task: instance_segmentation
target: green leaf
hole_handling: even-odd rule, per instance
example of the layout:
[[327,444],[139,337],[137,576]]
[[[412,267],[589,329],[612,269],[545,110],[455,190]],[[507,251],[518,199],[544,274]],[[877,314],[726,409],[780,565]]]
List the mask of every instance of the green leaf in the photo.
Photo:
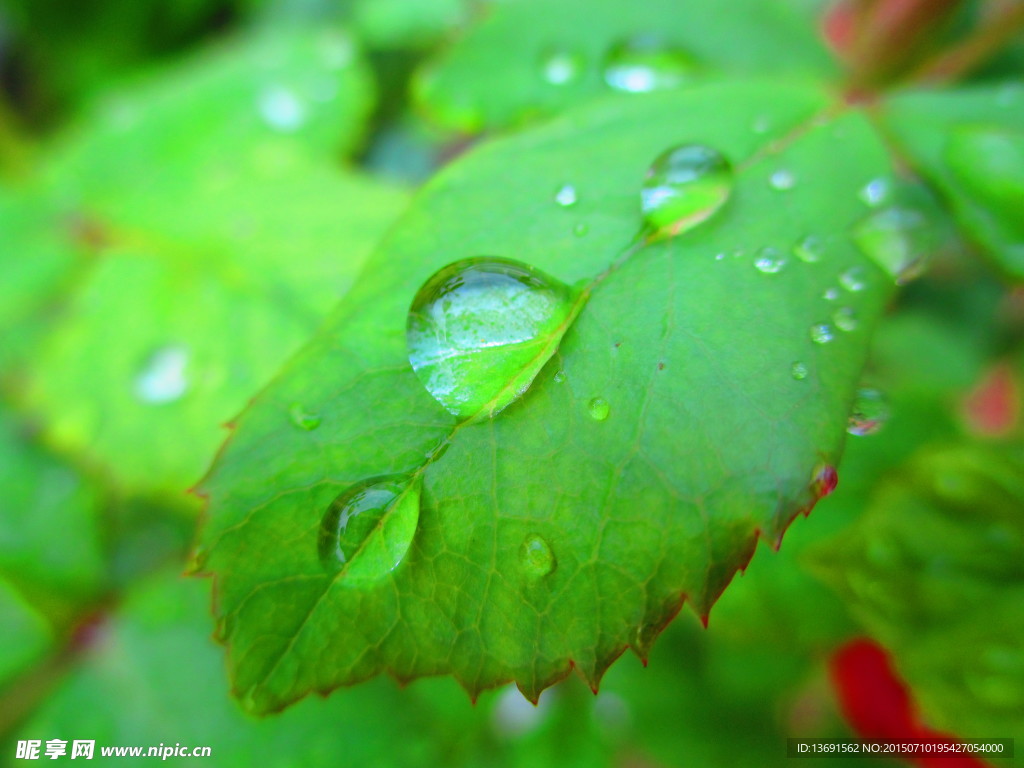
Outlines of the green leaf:
[[102,534],[102,498],[100,490],[66,465],[28,442],[23,425],[19,424],[5,406],[0,406],[0,574],[26,598],[58,625],[65,623],[79,611],[80,605],[96,600],[106,586],[105,544]]
[[[892,288],[891,279],[852,246],[849,230],[867,212],[855,192],[889,167],[885,150],[860,112],[834,108],[819,90],[756,81],[614,100],[481,149],[437,176],[373,258],[330,322],[246,412],[202,489],[211,499],[197,566],[217,576],[219,635],[227,642],[235,692],[255,711],[276,710],[312,690],[324,691],[387,671],[400,678],[451,672],[472,694],[512,678],[531,699],[574,666],[593,686],[627,645],[643,655],[685,599],[703,615],[753,551],[758,534],[774,542],[798,510],[811,504],[819,463],[836,463],[871,329]],[[459,424],[426,392],[408,364],[405,334],[407,311],[422,283],[445,264],[481,254],[515,258],[580,289],[590,298],[524,397],[490,421]],[[371,587],[354,588],[322,566],[317,553],[321,519],[338,495],[360,482],[399,475],[423,482],[418,528],[405,561]],[[679,142],[708,143],[731,160],[737,171],[732,197],[717,214],[683,236],[639,244],[641,182],[650,161]],[[848,305],[858,326],[812,339],[812,329]],[[316,431],[299,430],[288,416],[294,402],[322,417]],[[790,252],[810,235],[822,238],[820,261],[808,264]],[[546,574],[532,567],[538,536],[553,554]],[[863,290],[837,289],[842,272],[861,269]],[[554,195],[567,183],[578,193],[574,206],[557,205]],[[766,137],[749,128],[759,115],[776,128]],[[786,264],[775,274],[763,269],[767,257]],[[795,360],[808,366],[802,381],[792,375]],[[822,297],[832,287],[843,292],[840,302]],[[592,416],[595,397],[607,405]]]
[[[603,71],[614,47],[644,34],[656,36],[654,46],[678,51],[677,57],[693,64],[695,77],[710,73],[764,73],[828,75],[835,70],[808,14],[787,3],[761,0],[732,0],[683,8],[674,0],[558,0],[521,0],[501,4],[420,74],[416,88],[419,99],[438,121],[450,127],[471,132],[518,123],[535,115],[551,114],[610,90],[603,78]],[[654,54],[661,65],[671,65],[674,55]]]
[[[264,38],[194,62],[185,70],[145,85],[71,137],[48,171],[54,193],[85,223],[99,258],[69,298],[64,314],[37,354],[29,383],[28,402],[44,418],[48,440],[105,468],[120,487],[136,493],[170,492],[178,502],[207,465],[221,437],[219,428],[315,329],[329,308],[344,294],[368,252],[406,200],[403,191],[353,172],[333,170],[325,162],[332,152],[355,141],[368,105],[366,79],[346,38],[322,31]],[[273,127],[260,116],[261,98],[282,88],[300,99],[289,114],[302,123]]]
[[946,196],[961,226],[1007,276],[1018,281],[1024,279],[1024,222],[1020,215],[1020,202],[1024,197],[1024,91],[1024,83],[1009,81],[999,85],[946,91],[905,93],[892,99],[882,112],[884,121],[914,165]]
[[52,641],[51,631],[44,618],[37,613],[12,586],[0,577],[0,624],[4,629],[0,639],[0,686],[6,685],[11,679],[42,658]]
[[385,49],[422,48],[435,43],[460,25],[468,14],[469,0],[355,0],[352,9],[352,24],[358,35],[371,47]]

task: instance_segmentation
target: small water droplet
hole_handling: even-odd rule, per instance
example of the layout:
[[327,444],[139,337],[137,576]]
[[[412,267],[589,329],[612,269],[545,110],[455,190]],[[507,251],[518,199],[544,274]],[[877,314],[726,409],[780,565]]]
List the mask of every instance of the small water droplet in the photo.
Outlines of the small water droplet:
[[839,296],[839,291],[834,288],[830,288],[823,291],[822,298],[828,301],[835,301]]
[[294,92],[282,86],[276,85],[265,88],[260,94],[258,102],[259,111],[265,122],[272,128],[283,133],[293,132],[302,127],[306,119],[306,108]]
[[673,88],[693,78],[698,70],[693,59],[683,51],[668,44],[655,35],[641,35],[616,45],[609,51],[604,68],[604,78],[606,83],[615,90],[633,93],[640,93]]
[[813,235],[808,235],[802,239],[794,246],[793,251],[796,256],[801,260],[807,263],[814,263],[820,261],[824,251],[824,243],[820,237]]
[[841,330],[845,332],[851,332],[857,329],[859,323],[857,319],[855,311],[850,307],[840,307],[833,313],[832,318],[834,325]]
[[758,253],[757,257],[754,262],[755,268],[759,271],[766,274],[775,274],[781,271],[787,263],[785,257],[779,249],[770,246],[761,249]]
[[180,399],[188,389],[189,384],[186,374],[189,356],[187,348],[180,345],[170,345],[157,350],[148,358],[134,382],[135,395],[142,401],[149,404],[166,404]]
[[383,477],[358,483],[337,496],[327,509],[320,524],[317,546],[320,562],[330,571],[345,570],[344,581],[350,584],[378,581],[398,567],[407,555],[419,522],[421,482],[402,477]]
[[558,342],[565,331],[575,304],[567,286],[533,267],[507,259],[483,257],[463,260],[444,267],[427,280],[411,304],[407,327],[407,340],[411,365],[429,393],[450,412],[463,420],[496,415],[526,391],[541,368],[557,350]]
[[585,59],[580,53],[565,49],[554,49],[546,52],[541,59],[540,66],[543,79],[550,84],[560,86],[571,84],[579,80],[585,70]]
[[792,172],[786,169],[781,169],[773,172],[769,179],[769,185],[774,189],[780,191],[787,191],[793,188],[796,183],[796,177]]
[[603,397],[595,397],[588,403],[588,413],[595,421],[603,421],[607,419],[610,413],[610,405]]
[[321,423],[321,418],[319,415],[307,412],[303,406],[299,403],[293,403],[289,410],[289,415],[293,424],[301,429],[308,431],[315,430]]
[[564,370],[559,370],[554,373],[553,379],[554,383],[558,384],[563,383],[566,377]]
[[873,434],[881,429],[890,416],[890,410],[887,398],[879,390],[871,388],[860,388],[856,393],[848,421],[847,432],[853,435],[862,436]]
[[835,467],[825,463],[819,463],[814,469],[812,473],[811,490],[815,498],[819,499],[829,495],[834,491],[838,483],[838,475]]
[[589,231],[589,227],[586,223],[580,222],[575,225],[573,229],[573,234],[577,237],[582,237],[586,235]]
[[832,327],[825,323],[819,323],[811,326],[810,331],[810,337],[813,342],[820,344],[825,344],[831,342],[834,338],[834,333]]
[[927,258],[937,249],[936,232],[923,212],[917,209],[892,206],[881,209],[872,213],[855,228],[853,237],[860,250],[894,279],[897,284],[903,284],[923,273]]
[[524,571],[529,578],[536,579],[546,576],[555,570],[557,563],[550,546],[544,538],[538,534],[532,533],[526,537],[521,545],[519,553],[519,559]]
[[658,234],[677,235],[693,228],[710,217],[722,207],[730,195],[733,187],[733,174],[731,165],[718,151],[704,145],[688,144],[671,148],[657,157],[648,169],[641,192],[642,211],[647,224]]
[[854,293],[862,291],[867,288],[867,281],[864,271],[861,267],[855,266],[846,270],[839,275],[839,282],[842,287],[848,291]]
[[808,367],[805,363],[797,361],[792,364],[791,371],[792,378],[799,381],[806,379],[809,373]]
[[862,187],[858,194],[859,198],[869,207],[876,208],[887,202],[891,198],[892,186],[890,181],[882,176],[871,180]]
[[566,184],[559,188],[555,196],[555,200],[560,206],[567,207],[574,206],[577,202],[577,194],[576,190],[572,185]]
[[726,257],[726,253],[724,252],[717,252],[714,257],[716,261],[721,261],[725,259]]

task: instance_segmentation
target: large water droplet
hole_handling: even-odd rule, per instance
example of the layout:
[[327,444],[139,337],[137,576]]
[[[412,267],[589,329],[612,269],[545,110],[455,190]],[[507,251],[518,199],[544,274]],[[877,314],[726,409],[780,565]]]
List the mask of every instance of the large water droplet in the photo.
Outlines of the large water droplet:
[[481,418],[497,414],[524,393],[542,367],[554,353],[570,321],[575,305],[567,285],[525,264],[502,258],[483,257],[459,261],[437,271],[420,289],[410,307],[407,329],[410,364],[430,394],[459,419]]
[[890,416],[890,408],[887,399],[883,393],[876,389],[870,388],[861,388],[856,392],[852,408],[848,419],[847,432],[853,435],[862,436],[873,434],[881,429]]
[[824,344],[831,342],[834,338],[834,332],[831,326],[825,323],[819,323],[811,326],[810,331],[810,337],[815,343]]
[[178,345],[171,345],[157,350],[147,360],[134,382],[135,395],[144,402],[151,404],[163,404],[173,402],[181,398],[188,389],[189,384],[186,374],[189,355],[186,347]]
[[603,421],[607,419],[610,413],[610,405],[603,397],[594,397],[588,404],[588,412],[591,418],[597,421]]
[[525,538],[520,548],[519,559],[523,569],[527,576],[534,579],[543,577],[555,570],[557,563],[550,546],[544,538],[538,534],[532,533]]
[[673,88],[693,78],[697,71],[697,66],[693,59],[681,50],[652,35],[642,35],[616,45],[611,49],[605,62],[604,77],[607,84],[617,90],[634,93],[640,93]]
[[547,51],[541,58],[540,65],[542,77],[547,82],[553,85],[568,85],[579,80],[585,69],[585,60],[582,54],[566,49],[559,48]]
[[577,193],[575,189],[572,185],[566,184],[559,188],[555,196],[555,200],[560,206],[569,207],[577,203]]
[[299,403],[293,403],[289,410],[289,417],[294,425],[306,431],[311,431],[316,429],[321,423],[321,417],[316,414],[307,412],[305,408]]
[[793,248],[794,254],[801,260],[807,263],[816,263],[820,260],[824,252],[824,244],[821,238],[815,235],[809,235],[797,243]]
[[938,244],[935,229],[923,212],[918,209],[892,206],[873,212],[854,229],[853,238],[860,249],[899,284],[904,284],[923,272],[927,259],[937,248]]
[[301,128],[306,119],[306,108],[297,95],[292,91],[282,86],[277,85],[267,87],[260,93],[258,103],[259,111],[265,122],[272,128],[283,133],[293,132]]
[[785,266],[787,262],[785,257],[779,249],[770,246],[761,249],[758,253],[754,263],[755,268],[759,271],[766,274],[774,274],[780,272]]
[[350,584],[378,581],[396,568],[407,555],[416,531],[419,519],[421,487],[418,479],[413,481],[403,477],[383,477],[358,483],[339,495],[326,510],[319,529],[318,551],[321,562],[330,571],[344,570],[344,582]]
[[707,219],[722,207],[730,195],[733,187],[733,172],[730,162],[716,150],[703,145],[689,144],[673,147],[657,157],[648,170],[641,192],[642,209],[645,220],[655,233],[662,235],[676,235],[691,229]]

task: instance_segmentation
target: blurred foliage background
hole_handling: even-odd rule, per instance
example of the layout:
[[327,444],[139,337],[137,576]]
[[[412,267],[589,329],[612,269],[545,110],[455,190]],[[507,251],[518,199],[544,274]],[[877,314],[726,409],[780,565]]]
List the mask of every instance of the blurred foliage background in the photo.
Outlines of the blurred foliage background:
[[[5,0],[0,5],[0,490],[0,765],[12,760],[16,739],[93,738],[101,745],[211,745],[214,765],[479,765],[760,766],[785,764],[785,737],[849,737],[828,662],[847,640],[867,634],[888,649],[929,727],[967,737],[1024,737],[1024,473],[1020,397],[1024,367],[1022,267],[976,259],[973,245],[948,253],[927,277],[904,291],[877,336],[868,381],[887,393],[892,416],[879,434],[851,439],[837,492],[793,527],[778,555],[761,551],[716,606],[706,631],[686,612],[659,639],[647,669],[631,657],[612,667],[596,697],[576,678],[557,685],[533,708],[513,688],[490,692],[473,705],[451,680],[423,680],[404,687],[380,679],[259,721],[244,714],[229,694],[220,651],[210,640],[208,583],[181,577],[200,502],[186,490],[199,479],[226,435],[223,427],[314,330],[351,283],[364,259],[424,180],[476,142],[602,95],[607,86],[593,62],[616,41],[654,28],[713,74],[771,69],[785,76],[882,83],[900,78],[914,64],[877,46],[831,53],[820,30],[843,19],[815,0],[732,0],[693,30],[671,2],[488,0]],[[1015,7],[1014,3],[948,3],[939,24],[916,20],[918,51],[933,52]],[[1018,33],[971,71],[974,81],[1017,79],[1006,98],[1020,98],[1024,45]],[[566,58],[548,46],[566,33],[585,58]],[[1011,180],[1005,194],[1024,211],[1024,191]]]

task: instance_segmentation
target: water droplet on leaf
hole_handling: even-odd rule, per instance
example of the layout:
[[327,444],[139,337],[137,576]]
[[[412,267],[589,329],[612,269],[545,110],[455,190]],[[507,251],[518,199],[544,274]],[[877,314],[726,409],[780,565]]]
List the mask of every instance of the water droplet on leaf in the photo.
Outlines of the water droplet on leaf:
[[811,326],[810,331],[810,337],[815,343],[822,344],[831,342],[834,338],[834,333],[832,327],[825,323],[819,323]]
[[838,483],[838,475],[835,467],[824,463],[819,463],[814,469],[812,473],[811,490],[815,498],[819,499],[829,495],[834,491]]
[[842,287],[850,292],[859,292],[864,290],[867,286],[867,281],[863,269],[855,266],[848,269],[841,273],[839,277],[839,282]]
[[603,398],[599,397],[595,397],[588,403],[588,413],[594,420],[603,421],[607,419],[610,413],[610,404]]
[[830,288],[823,291],[822,298],[828,301],[833,301],[837,299],[839,295],[839,291],[834,288]]
[[799,259],[807,263],[814,263],[820,261],[824,251],[824,243],[820,237],[813,235],[809,235],[797,243],[793,248],[793,252]]
[[319,529],[318,552],[322,564],[330,571],[344,570],[343,581],[350,584],[378,581],[400,565],[410,549],[419,521],[421,488],[419,481],[401,477],[386,477],[369,480],[356,484],[339,495],[326,510]]
[[575,188],[571,185],[568,184],[561,187],[557,192],[555,196],[555,200],[560,206],[569,207],[577,203],[577,194]]
[[871,214],[854,229],[854,240],[863,253],[870,258],[899,284],[904,284],[923,272],[927,259],[937,248],[936,233],[924,213],[917,209],[898,207],[887,207]]
[[525,573],[529,578],[542,578],[555,570],[557,563],[550,546],[544,538],[538,534],[532,533],[525,538],[520,548],[519,559]]
[[862,436],[873,434],[881,429],[890,416],[890,408],[887,399],[883,393],[876,389],[870,388],[861,388],[856,393],[848,421],[847,432],[853,435]]
[[795,175],[790,171],[785,169],[781,169],[774,172],[769,179],[769,183],[772,188],[779,191],[787,191],[793,188],[796,183]]
[[588,233],[589,229],[588,224],[580,222],[576,224],[573,229],[573,234],[578,237],[583,237]]
[[841,330],[845,332],[853,332],[858,326],[858,322],[855,311],[850,307],[841,307],[834,312],[832,317],[834,325]]
[[777,248],[771,247],[765,247],[760,250],[754,262],[755,268],[759,271],[766,274],[774,274],[780,272],[785,266],[787,262],[784,255]]
[[791,372],[792,378],[799,381],[806,379],[809,373],[808,367],[805,363],[797,361],[793,363],[791,367]]
[[260,94],[258,104],[260,113],[266,123],[275,130],[284,133],[294,132],[303,126],[306,118],[306,111],[305,107],[296,94],[290,90],[281,86],[271,86],[264,89]]
[[553,85],[567,85],[578,81],[584,72],[585,62],[584,57],[579,53],[564,49],[557,49],[546,52],[541,59],[541,73],[544,80]]
[[677,235],[693,228],[711,216],[722,207],[731,193],[733,185],[733,174],[731,165],[718,151],[704,145],[688,144],[674,147],[659,155],[650,166],[643,184],[641,195],[642,211],[647,224],[659,235]]
[[186,347],[178,345],[171,345],[157,350],[147,360],[134,382],[135,394],[142,401],[149,404],[166,404],[180,399],[188,389],[189,384],[186,374],[189,356]]
[[871,180],[859,191],[858,195],[863,202],[870,207],[875,208],[887,202],[891,196],[892,186],[889,180],[883,177],[879,177]]
[[575,304],[567,286],[533,267],[507,259],[485,257],[462,260],[443,268],[427,280],[414,299],[408,316],[407,335],[410,363],[429,393],[450,412],[463,420],[496,415],[526,391],[541,368],[554,353],[571,319]]
[[654,35],[641,35],[616,45],[609,51],[604,68],[604,79],[609,86],[620,91],[638,93],[674,88],[694,77],[697,67],[692,58],[683,51],[666,43]]
[[564,370],[559,370],[554,373],[553,379],[554,383],[559,384],[564,382],[566,376]]
[[291,420],[294,425],[306,431],[310,431],[315,430],[321,423],[320,415],[308,413],[300,403],[293,403],[289,410],[289,415]]

